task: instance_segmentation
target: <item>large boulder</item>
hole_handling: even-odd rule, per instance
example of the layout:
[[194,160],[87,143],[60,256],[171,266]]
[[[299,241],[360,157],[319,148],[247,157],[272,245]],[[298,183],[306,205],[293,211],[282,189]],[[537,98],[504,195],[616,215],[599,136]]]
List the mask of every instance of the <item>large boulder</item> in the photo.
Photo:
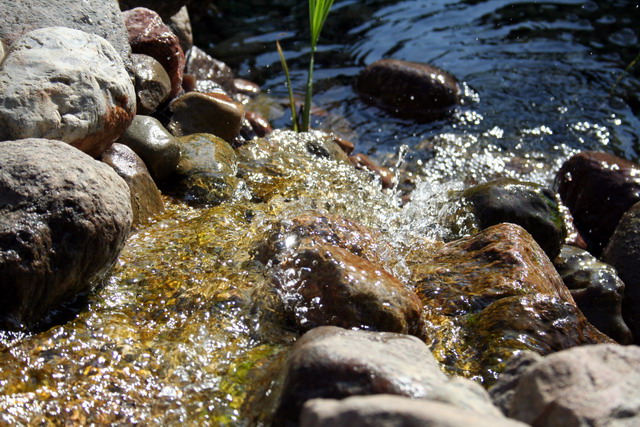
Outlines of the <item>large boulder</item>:
[[172,86],[169,97],[175,97],[182,89],[182,83],[185,61],[185,57],[178,38],[162,20],[162,19],[155,11],[139,7],[134,9],[123,12],[124,19],[128,34],[132,52],[147,55],[152,57],[162,64],[170,78]]
[[0,28],[0,42],[8,46],[12,44],[25,34],[36,29],[52,27],[66,27],[97,35],[105,39],[113,46],[120,56],[122,61],[128,66],[131,51],[125,26],[117,1],[113,0],[85,0],[81,1],[69,0],[59,0],[55,2],[44,0],[0,0],[0,8],[3,16]]
[[602,256],[603,261],[613,266],[617,271],[620,278],[625,283],[625,293],[622,302],[622,317],[631,330],[636,344],[640,344],[640,202],[634,205],[621,219]]
[[135,93],[133,85],[120,57],[108,41],[98,36],[67,28],[55,27],[35,30],[25,35],[13,44],[7,56],[0,66],[0,140],[6,140],[36,137],[61,140],[74,146],[92,156],[97,157],[121,136],[135,115]]
[[490,227],[475,235],[445,244],[439,247],[415,252],[408,261],[413,269],[417,292],[423,302],[428,323],[433,327],[426,332],[432,340],[436,356],[450,371],[463,373],[490,385],[504,367],[504,362],[522,350],[531,350],[543,355],[574,346],[612,341],[590,324],[576,305],[569,291],[563,283],[551,262],[529,233],[518,225],[505,223]]
[[445,403],[392,395],[376,395],[372,396],[355,396],[340,400],[332,399],[312,399],[304,405],[300,420],[300,427],[350,427],[354,426],[365,427],[392,426],[415,427],[425,426],[436,427],[458,427],[463,426],[486,427],[527,427],[524,423],[498,416],[482,414]]
[[629,344],[634,340],[631,332],[623,319],[621,306],[625,292],[625,284],[618,276],[616,270],[612,266],[599,261],[588,252],[569,245],[563,247],[558,257],[554,260],[554,264],[563,281],[570,291],[577,305],[589,321],[602,332],[622,344]]
[[392,333],[357,331],[326,326],[314,329],[300,338],[289,352],[285,363],[283,384],[274,420],[274,425],[296,425],[303,404],[309,399],[318,398],[340,399],[357,395],[388,394],[439,401],[486,415],[499,417],[500,412],[490,401],[487,393],[476,383],[460,378],[451,378],[442,373],[427,345],[415,337]]
[[132,218],[129,190],[126,183],[108,166],[95,160],[64,142],[39,139],[0,142],[0,278],[0,291],[4,297],[0,299],[0,328],[21,329],[31,327],[39,321],[52,309],[82,292],[90,290],[114,263],[130,230]]
[[513,395],[508,414],[511,417],[534,426],[556,427],[603,426],[632,426],[640,424],[640,348],[636,346],[599,345],[579,347],[550,355],[528,368],[521,377]]
[[640,166],[627,160],[603,152],[582,152],[572,157],[565,162],[557,174],[555,184],[562,201],[570,210],[577,228],[587,244],[589,251],[595,255],[599,256],[613,233],[622,215],[640,200]]
[[445,117],[452,107],[460,102],[461,90],[455,78],[447,72],[431,65],[393,59],[385,59],[374,62],[361,71],[356,80],[354,87],[356,91],[365,102],[373,104],[396,116],[423,121],[428,121]]

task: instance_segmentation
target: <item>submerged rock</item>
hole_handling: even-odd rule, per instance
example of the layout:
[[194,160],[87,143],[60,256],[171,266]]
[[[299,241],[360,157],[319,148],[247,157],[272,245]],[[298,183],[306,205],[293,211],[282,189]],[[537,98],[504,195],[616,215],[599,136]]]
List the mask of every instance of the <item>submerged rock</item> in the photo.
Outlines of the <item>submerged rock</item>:
[[374,395],[349,397],[341,400],[329,399],[313,399],[306,402],[303,408],[300,420],[300,427],[348,427],[402,426],[411,427],[415,426],[452,427],[468,426],[481,427],[523,427],[527,425],[511,419],[498,416],[482,414],[446,403],[404,397],[392,395]]
[[[458,199],[453,202],[456,207],[456,211],[451,221],[451,227],[459,233],[471,234],[491,226],[505,222],[513,223],[521,226],[531,234],[550,259],[554,259],[558,254],[566,237],[566,231],[559,205],[551,191],[538,184],[503,178],[468,188],[461,193]],[[464,219],[465,224],[458,224],[459,219]]]
[[480,414],[499,417],[500,413],[491,403],[487,393],[477,383],[459,378],[450,378],[443,374],[427,346],[415,337],[391,333],[355,331],[332,327],[321,327],[308,332],[297,341],[289,352],[285,363],[282,389],[274,419],[274,425],[296,425],[303,403],[314,398],[325,398],[340,399],[357,395],[390,394],[449,403],[457,407],[474,411]]
[[147,116],[137,115],[119,141],[128,146],[143,160],[154,180],[161,183],[166,181],[176,174],[176,169],[180,159],[180,146],[177,139],[168,132],[157,119]]
[[129,190],[125,182],[110,168],[63,142],[39,139],[0,142],[0,192],[2,199],[0,210],[0,286],[3,297],[0,301],[0,328],[19,329],[34,327],[50,310],[84,292],[91,290],[114,263],[128,236],[132,219]]
[[132,54],[133,70],[137,103],[137,114],[152,114],[162,102],[167,99],[171,90],[171,82],[169,77],[163,66],[156,60],[148,55],[138,54]]
[[535,426],[562,426],[562,427],[603,425],[637,425],[640,421],[640,349],[636,346],[599,345],[578,347],[550,355],[527,369],[520,379],[509,408],[508,416]]
[[230,199],[235,192],[238,182],[236,175],[237,171],[236,156],[232,148],[225,141],[211,134],[199,133],[178,138],[181,152],[181,157],[177,170],[178,180],[172,191],[175,195],[193,205],[215,205]]
[[602,259],[616,269],[620,278],[625,284],[624,298],[622,302],[622,317],[631,330],[635,343],[640,345],[640,218],[640,201],[626,212],[620,221],[603,254]]
[[518,225],[505,223],[488,228],[475,235],[445,244],[438,248],[413,253],[410,260],[418,293],[424,304],[427,320],[434,327],[427,332],[432,339],[435,354],[448,370],[470,376],[491,384],[502,369],[505,361],[521,350],[532,350],[542,355],[579,345],[611,341],[591,325],[580,311],[550,261],[532,237]]
[[0,28],[0,43],[10,46],[18,39],[32,30],[51,27],[65,27],[96,35],[106,39],[116,50],[124,64],[128,67],[131,50],[121,12],[115,1],[92,0],[84,0],[80,2],[73,0],[59,0],[55,2],[44,0],[0,0],[0,9],[3,15],[2,24]]
[[145,54],[152,57],[162,64],[170,78],[172,88],[169,97],[174,97],[179,94],[182,89],[182,79],[185,63],[185,57],[178,38],[163,22],[161,18],[155,11],[140,7],[122,12],[128,33],[129,41],[133,53]]
[[[383,189],[388,189],[393,188],[394,182],[394,175],[388,168],[381,166],[376,163],[368,156],[359,152],[358,154],[348,157],[355,167],[362,170],[368,170],[377,176],[380,180]],[[340,147],[344,149],[343,146]]]
[[104,39],[98,36],[67,28],[57,27],[34,30],[16,41],[0,66],[0,140],[38,137],[61,140],[70,144],[96,158],[115,141],[126,129],[135,115],[135,92],[129,76],[120,57],[111,45]]
[[640,167],[634,163],[607,153],[590,151],[577,154],[565,162],[557,174],[555,184],[563,202],[570,210],[577,228],[588,245],[588,250],[595,255],[599,256],[613,233],[622,215],[640,200]]
[[392,59],[384,59],[375,62],[361,71],[357,78],[354,86],[356,91],[365,102],[379,106],[393,115],[423,121],[428,121],[445,117],[452,107],[460,102],[461,91],[456,79],[445,71],[431,65]]
[[629,344],[633,341],[633,337],[622,317],[621,306],[625,292],[625,285],[620,279],[612,266],[601,262],[584,250],[570,246],[564,246],[559,256],[554,260],[554,264],[564,283],[569,288],[576,303],[590,323],[607,335],[622,344]]
[[244,112],[242,106],[227,97],[217,97],[202,93],[190,92],[174,100],[169,107],[173,113],[168,128],[175,136],[182,136],[197,133],[208,133],[218,136],[229,143],[233,142],[240,130]]
[[107,150],[102,154],[100,160],[112,167],[119,176],[124,179],[129,187],[132,211],[133,215],[132,228],[136,229],[147,224],[150,218],[157,215],[163,211],[164,207],[160,192],[151,177],[144,163],[131,148],[123,144],[115,143]]

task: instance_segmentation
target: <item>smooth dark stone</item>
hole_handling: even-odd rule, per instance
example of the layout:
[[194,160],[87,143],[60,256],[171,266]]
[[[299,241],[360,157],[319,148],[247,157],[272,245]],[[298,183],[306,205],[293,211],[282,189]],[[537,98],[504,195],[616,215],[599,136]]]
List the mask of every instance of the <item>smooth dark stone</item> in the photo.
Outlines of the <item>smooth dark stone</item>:
[[212,57],[198,47],[194,46],[187,54],[185,72],[195,76],[198,81],[203,80],[209,80],[214,82],[221,86],[225,92],[232,94],[236,93],[236,88],[234,82],[234,74],[230,67],[223,62]]
[[524,352],[514,355],[507,363],[504,369],[499,375],[497,381],[488,390],[491,397],[494,403],[505,415],[508,414],[513,396],[521,378],[528,369],[543,359],[543,357],[532,351],[524,351]]
[[132,58],[137,104],[137,114],[147,115],[153,113],[162,102],[167,99],[171,90],[171,82],[169,77],[163,66],[156,60],[148,55],[138,54],[132,54]]

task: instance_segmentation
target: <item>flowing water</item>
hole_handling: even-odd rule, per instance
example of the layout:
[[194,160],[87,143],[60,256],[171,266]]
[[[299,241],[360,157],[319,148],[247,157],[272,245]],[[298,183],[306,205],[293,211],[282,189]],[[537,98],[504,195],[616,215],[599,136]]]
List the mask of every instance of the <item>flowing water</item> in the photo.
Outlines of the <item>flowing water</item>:
[[[356,149],[399,171],[401,190],[416,188],[408,205],[398,208],[397,193],[380,191],[377,182],[343,162],[318,160],[287,133],[278,133],[271,141],[250,145],[239,164],[242,180],[234,200],[212,208],[193,208],[167,198],[167,212],[152,225],[132,235],[111,276],[89,297],[76,318],[36,334],[0,334],[0,424],[38,424],[139,423],[155,425],[250,424],[267,412],[272,377],[268,375],[298,335],[283,321],[266,266],[254,260],[253,251],[282,221],[309,210],[345,216],[381,230],[398,253],[385,255],[395,274],[404,281],[408,276],[401,254],[413,238],[441,236],[437,213],[446,190],[504,175],[550,185],[558,165],[572,153],[586,149],[605,150],[637,161],[640,151],[637,134],[640,84],[638,71],[630,70],[611,91],[624,69],[640,51],[637,36],[640,11],[635,1],[523,1],[439,0],[367,1],[337,0],[321,37],[317,61],[314,127],[333,131],[356,142]],[[274,43],[281,40],[292,69],[295,88],[303,88],[307,55],[306,2],[289,0],[238,2],[217,0],[215,9],[194,4],[196,43],[234,67],[239,75],[261,83],[264,92],[253,104],[281,127],[288,126],[287,114],[279,101],[287,95]],[[449,119],[429,124],[416,124],[391,117],[361,102],[351,88],[353,77],[367,64],[384,57],[431,63],[451,72],[464,84],[465,101]]]

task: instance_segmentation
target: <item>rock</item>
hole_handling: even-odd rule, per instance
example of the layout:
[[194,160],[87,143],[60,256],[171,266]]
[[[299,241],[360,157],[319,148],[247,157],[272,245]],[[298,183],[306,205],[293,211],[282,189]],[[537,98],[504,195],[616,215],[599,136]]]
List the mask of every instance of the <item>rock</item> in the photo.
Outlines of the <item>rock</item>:
[[634,337],[634,343],[640,344],[640,300],[640,202],[634,205],[621,219],[602,256],[603,261],[613,266],[617,271],[620,278],[625,283],[625,293],[622,302],[622,315],[624,320],[629,327]]
[[[554,194],[549,190],[538,184],[507,178],[503,178],[468,188],[461,193],[453,202],[455,213],[450,220],[450,226],[459,236],[471,234],[491,226],[506,222],[517,224],[529,232],[551,260],[558,255],[566,237],[566,229],[561,211]],[[460,224],[460,219],[464,219],[464,223]]]
[[335,327],[319,327],[308,332],[297,341],[288,353],[284,367],[283,384],[274,419],[274,425],[295,425],[304,402],[314,398],[325,398],[340,399],[356,395],[391,394],[415,398],[426,399],[452,404],[459,408],[471,410],[480,414],[499,417],[499,411],[491,403],[486,392],[477,383],[459,378],[450,378],[443,374],[429,349],[423,342],[412,336],[390,333],[348,330]]
[[212,81],[221,86],[226,93],[232,94],[236,93],[236,87],[234,81],[234,74],[230,67],[223,62],[215,59],[199,48],[194,46],[187,55],[185,72],[195,76],[198,81]]
[[337,143],[344,152],[349,155],[354,151],[355,147],[355,145],[350,141],[339,136],[334,135],[333,140],[333,141]]
[[417,251],[407,260],[414,272],[414,280],[418,294],[423,302],[428,323],[435,326],[427,331],[433,341],[434,353],[447,369],[474,377],[490,386],[504,366],[504,362],[521,350],[531,350],[543,355],[574,346],[612,341],[589,323],[577,307],[569,291],[564,285],[550,261],[532,237],[518,225],[505,223],[490,227],[472,236],[422,251]]
[[140,7],[150,9],[154,11],[164,19],[168,19],[179,12],[183,7],[189,4],[192,0],[177,0],[179,1],[171,0],[118,0],[121,10],[124,11]]
[[420,426],[449,427],[472,426],[477,427],[523,427],[527,425],[517,421],[497,416],[483,415],[448,404],[437,402],[391,395],[376,395],[372,396],[354,396],[342,400],[328,399],[313,399],[306,402],[303,408],[300,420],[300,427],[350,427],[354,426],[365,427],[392,426],[419,427]]
[[186,6],[183,6],[180,10],[169,18],[168,23],[169,27],[178,38],[183,52],[186,52],[193,47],[193,33],[188,11]]
[[368,156],[362,153],[357,154],[349,157],[349,159],[356,168],[362,170],[367,170],[371,172],[379,178],[383,189],[393,188],[395,175],[388,169],[377,164]]
[[173,113],[168,128],[171,133],[177,136],[182,136],[197,133],[210,133],[219,137],[231,144],[240,130],[244,112],[242,106],[234,102],[230,98],[225,99],[195,92],[190,92],[174,100],[169,107]]
[[512,399],[521,377],[531,367],[543,359],[543,357],[532,351],[523,351],[509,359],[504,369],[499,375],[497,381],[488,390],[493,402],[505,415],[508,414]]
[[167,131],[157,119],[147,116],[137,115],[127,130],[122,136],[119,142],[128,146],[143,160],[153,178],[158,182],[164,182],[171,178],[176,173],[176,169],[180,160],[180,146],[178,140]]
[[171,82],[169,77],[163,66],[156,60],[148,55],[138,54],[132,54],[132,65],[135,82],[135,87],[137,103],[137,114],[152,114],[162,102],[167,99],[171,90]]
[[249,96],[255,96],[259,94],[261,90],[260,86],[253,82],[244,79],[238,78],[234,78],[233,83],[234,93],[242,94]]
[[119,176],[124,179],[129,187],[133,218],[132,227],[136,229],[147,224],[150,218],[164,211],[164,205],[159,191],[149,173],[144,163],[131,148],[123,144],[115,143],[107,150],[102,155],[100,160],[112,167]]
[[238,182],[236,175],[237,171],[236,156],[233,150],[225,141],[211,134],[195,134],[178,138],[181,152],[181,159],[176,171],[179,177],[177,184],[173,190],[176,196],[194,205],[217,205],[231,198],[235,192]]
[[6,50],[1,40],[0,41],[0,64],[1,64],[6,54]]
[[114,263],[129,233],[132,217],[128,186],[110,167],[95,160],[64,142],[39,139],[0,142],[0,287],[0,329],[20,329],[31,328],[51,310],[81,293],[91,290]]
[[640,200],[640,167],[634,163],[607,153],[595,152],[582,152],[572,157],[565,162],[557,174],[555,184],[562,201],[570,210],[577,228],[587,243],[589,251],[595,255],[599,256],[613,233],[622,215]]
[[267,119],[261,115],[257,113],[249,111],[245,113],[245,119],[248,120],[250,127],[257,137],[264,137],[269,133],[273,131],[273,129]]
[[563,281],[571,293],[578,306],[590,323],[607,335],[622,344],[631,344],[634,338],[622,317],[621,306],[625,290],[625,285],[620,279],[612,266],[601,262],[584,250],[570,246],[563,246],[560,255],[554,260],[554,264]]
[[162,64],[170,78],[172,88],[169,96],[172,98],[178,95],[182,89],[182,79],[185,63],[185,57],[178,38],[163,22],[160,16],[152,10],[139,7],[123,12],[123,15],[129,38],[129,42],[133,53],[145,54],[152,57]]
[[6,46],[10,46],[25,34],[33,30],[51,27],[64,27],[78,30],[104,38],[115,48],[125,66],[129,67],[131,50],[121,13],[116,2],[112,1],[92,0],[75,1],[71,0],[62,0],[54,2],[43,0],[22,0],[18,1],[6,0],[0,0],[0,7],[3,17],[0,29],[0,41]]
[[579,347],[550,355],[527,370],[521,378],[510,405],[509,416],[535,426],[563,426],[561,427],[620,425],[631,426],[640,424],[640,348],[636,346],[599,345]]
[[461,91],[456,79],[448,73],[433,66],[426,64],[390,59],[384,59],[375,62],[361,71],[357,78],[354,86],[355,90],[365,102],[376,105],[394,115],[404,118],[408,118],[420,121],[429,121],[441,118],[447,115],[451,108],[460,102]]
[[32,31],[16,41],[0,67],[0,140],[36,137],[62,140],[96,158],[126,130],[135,113],[135,92],[129,76],[120,57],[111,45],[101,37],[68,28],[56,27]]

